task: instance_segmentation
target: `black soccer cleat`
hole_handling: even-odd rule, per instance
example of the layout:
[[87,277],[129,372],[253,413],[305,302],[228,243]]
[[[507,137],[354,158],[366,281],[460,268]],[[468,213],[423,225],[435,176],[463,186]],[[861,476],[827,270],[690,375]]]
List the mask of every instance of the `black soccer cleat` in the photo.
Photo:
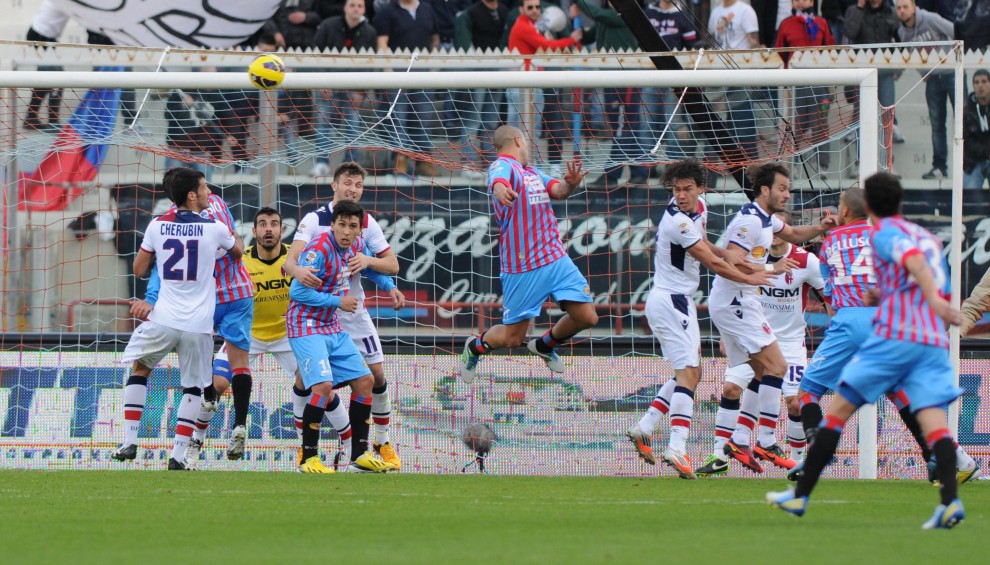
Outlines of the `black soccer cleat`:
[[189,466],[184,462],[180,462],[173,458],[169,458],[167,470],[172,471],[190,471],[195,470]]
[[119,461],[130,461],[136,459],[137,451],[137,446],[133,444],[129,445],[125,445],[121,444],[114,450],[110,456],[113,459]]

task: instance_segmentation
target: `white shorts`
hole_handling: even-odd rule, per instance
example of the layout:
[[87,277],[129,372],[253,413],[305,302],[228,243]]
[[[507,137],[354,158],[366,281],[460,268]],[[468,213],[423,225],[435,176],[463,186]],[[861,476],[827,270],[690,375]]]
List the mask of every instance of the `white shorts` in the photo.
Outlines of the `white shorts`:
[[[298,368],[298,364],[289,344],[287,337],[272,341],[263,341],[252,337],[249,355],[249,363],[253,369],[256,364],[259,357],[264,354],[271,354],[276,360],[279,365],[290,377],[294,377]],[[229,363],[228,355],[225,344],[220,349],[216,355],[215,360]]]
[[384,358],[378,333],[368,311],[362,306],[359,310],[353,313],[337,309],[338,321],[342,328],[350,337],[367,364],[370,365],[383,362]]
[[146,320],[135,329],[123,353],[121,363],[132,363],[136,361],[149,368],[153,368],[168,354],[174,351],[177,353],[181,385],[185,388],[203,388],[212,384],[213,334],[197,333],[175,329]]
[[669,361],[675,370],[700,366],[700,334],[696,306],[693,299],[688,295],[673,294],[654,288],[647,298],[645,311],[651,330],[660,342],[663,354]]
[[[780,344],[781,350],[788,364],[788,372],[783,377],[782,393],[785,398],[797,395],[802,377],[807,364],[807,350],[803,344],[795,345],[786,345]],[[744,363],[727,369],[725,375],[726,382],[734,384],[745,390],[755,374],[749,364]]]
[[776,341],[776,337],[765,317],[761,304],[754,296],[733,292],[718,292],[713,290],[709,298],[709,313],[712,321],[718,329],[724,343],[729,368],[749,362],[751,354],[759,353],[764,348]]

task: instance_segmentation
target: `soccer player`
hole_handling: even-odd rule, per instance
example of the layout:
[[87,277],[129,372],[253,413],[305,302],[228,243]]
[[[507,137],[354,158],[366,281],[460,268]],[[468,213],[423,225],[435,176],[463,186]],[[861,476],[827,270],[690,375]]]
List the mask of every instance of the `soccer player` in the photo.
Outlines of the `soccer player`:
[[223,249],[231,259],[239,259],[243,252],[242,246],[227,225],[199,215],[210,205],[210,192],[203,173],[189,169],[170,169],[169,196],[178,207],[150,222],[133,266],[134,275],[145,276],[154,260],[162,275],[161,296],[145,322],[136,329],[125,349],[122,361],[134,363],[124,391],[125,438],[110,457],[123,461],[136,459],[137,436],[147,395],[147,382],[152,369],[172,350],[178,355],[183,393],[178,409],[174,446],[168,464],[168,470],[190,470],[185,461],[185,454],[204,391],[210,384],[210,362],[213,351],[213,316],[216,305],[216,294],[213,276],[218,249]]
[[[248,353],[251,345],[250,336],[253,314],[253,283],[241,258],[234,259],[227,255],[217,258],[215,272],[217,295],[217,305],[214,315],[214,328],[224,340],[223,348],[229,362],[220,366],[214,365],[214,377],[205,398],[219,398],[229,388],[233,388],[234,424],[227,456],[231,460],[238,460],[243,458],[247,434],[246,426],[253,383],[249,364]],[[243,247],[243,243],[235,231],[234,218],[224,200],[219,195],[211,194],[208,208],[202,212],[204,217],[216,220],[228,226]],[[196,420],[197,438],[201,441],[218,406],[217,402],[204,401],[201,411]],[[153,269],[146,293],[146,301],[150,310],[157,299],[160,280],[157,270]],[[171,180],[169,172],[177,170],[173,169],[166,173],[163,182],[167,191]]]
[[[383,364],[384,358],[378,333],[368,311],[363,305],[364,290],[361,284],[361,272],[375,271],[385,275],[393,276],[399,274],[399,263],[380,226],[371,214],[366,212],[361,221],[361,236],[368,254],[360,253],[352,255],[347,266],[350,277],[350,293],[359,300],[355,311],[338,310],[338,321],[364,358],[374,377],[374,386],[372,392],[372,416],[375,427],[374,449],[384,461],[392,464],[397,470],[401,468],[401,461],[390,439],[391,402]],[[368,172],[356,162],[344,162],[334,171],[332,185],[334,194],[332,202],[322,206],[302,218],[285,262],[285,272],[304,285],[316,289],[321,283],[311,270],[299,265],[299,259],[304,248],[318,236],[330,232],[334,207],[341,202],[359,202],[363,194],[363,182]],[[297,387],[293,390],[294,413],[300,421],[311,392]],[[387,286],[381,287],[388,291],[396,309],[401,308],[406,299],[389,278]]]
[[563,373],[565,368],[555,348],[581,332],[596,325],[598,320],[588,283],[569,257],[560,237],[551,201],[570,197],[586,175],[577,158],[567,163],[567,171],[562,181],[550,177],[528,164],[529,144],[521,131],[514,126],[502,125],[494,131],[493,140],[498,157],[489,167],[488,186],[499,227],[500,277],[503,290],[503,323],[492,327],[478,336],[468,337],[461,356],[460,379],[467,384],[473,382],[480,358],[496,349],[519,346],[524,343],[531,320],[538,316],[549,295],[557,301],[565,315],[541,337],[527,342],[528,351],[542,357],[552,372]]
[[[860,347],[872,334],[873,321],[878,313],[876,307],[868,305],[868,294],[876,287],[873,252],[870,246],[870,230],[863,188],[852,187],[841,193],[837,219],[839,227],[831,231],[823,241],[819,253],[822,274],[826,281],[826,297],[832,317],[824,339],[813,356],[800,386],[799,397],[800,418],[808,441],[812,440],[823,417],[820,400],[827,391],[836,390],[842,370]],[[888,399],[897,407],[900,417],[920,447],[924,460],[930,463],[932,454],[905,392],[899,388],[887,392]],[[960,448],[956,450],[959,467],[959,483],[965,482],[980,475],[976,462]],[[799,465],[789,473],[789,478],[794,479],[802,472],[803,466]],[[932,465],[930,479],[936,480]]]
[[796,516],[804,515],[811,494],[822,472],[834,455],[845,423],[863,404],[875,402],[886,391],[903,388],[912,401],[915,414],[936,458],[941,500],[932,516],[922,525],[923,529],[951,528],[964,519],[963,505],[957,497],[955,442],[946,426],[946,407],[963,392],[953,385],[953,371],[948,352],[947,324],[960,324],[963,316],[943,297],[948,291],[949,283],[940,240],[924,229],[900,217],[903,190],[897,178],[887,173],[877,173],[864,182],[866,208],[873,225],[869,238],[877,285],[870,297],[879,300],[872,333],[842,371],[836,396],[830,404],[823,423],[810,447],[804,470],[795,490],[767,493],[766,498],[771,504]]
[[719,257],[721,251],[709,242],[706,235],[707,209],[702,195],[705,190],[705,170],[697,160],[689,159],[672,164],[665,171],[662,181],[671,189],[672,197],[659,222],[656,236],[654,284],[646,303],[646,315],[653,333],[660,342],[663,353],[671,363],[675,376],[663,386],[645,415],[625,433],[640,457],[652,466],[656,461],[651,445],[651,436],[663,415],[669,412],[671,427],[669,445],[662,453],[662,460],[677,471],[682,478],[695,479],[686,449],[686,443],[693,414],[694,392],[701,378],[700,359],[700,333],[693,295],[698,291],[701,263],[714,272],[739,282],[755,285],[765,284],[772,275],[761,268],[746,275]]
[[[762,306],[766,318],[778,339],[781,351],[789,367],[782,385],[782,392],[789,414],[787,435],[792,457],[787,457],[776,441],[775,433],[780,406],[760,407],[759,384],[754,378],[753,369],[746,363],[727,369],[716,419],[714,451],[695,472],[697,476],[713,476],[725,474],[729,469],[728,457],[724,453],[724,446],[730,438],[738,445],[749,445],[751,435],[758,423],[758,440],[752,451],[757,458],[788,469],[795,467],[794,459],[802,459],[806,443],[797,405],[798,388],[807,363],[807,350],[805,344],[806,327],[803,313],[808,291],[812,288],[823,292],[825,284],[821,274],[818,258],[797,246],[775,237],[769,251],[768,263],[776,264],[787,258],[796,263],[789,272],[758,288],[757,297]],[[784,211],[773,214],[787,225],[793,223],[792,214]]]
[[[287,336],[301,371],[303,386],[313,391],[303,411],[302,446],[298,470],[305,473],[332,473],[333,469],[324,466],[318,454],[320,424],[331,403],[336,399],[334,388],[349,386],[352,392],[349,412],[354,444],[350,457],[349,470],[353,472],[384,472],[395,468],[392,464],[373,457],[368,451],[368,437],[374,379],[362,355],[338,322],[337,311],[357,312],[360,299],[348,293],[350,286],[350,262],[366,248],[360,234],[366,217],[362,208],[351,200],[336,203],[331,219],[330,232],[320,235],[305,247],[299,265],[307,269],[322,281],[318,289],[311,288],[294,278],[290,287],[290,302],[286,317]],[[369,270],[369,277],[380,276]]]
[[[759,382],[759,405],[761,413],[779,414],[783,382],[788,366],[756,295],[757,287],[716,276],[709,297],[709,312],[722,337],[729,369],[748,362],[754,372],[754,380]],[[790,197],[789,173],[785,167],[776,162],[751,167],[748,172],[751,185],[744,190],[752,202],[742,207],[732,220],[726,230],[728,242],[723,254],[727,261],[737,266],[747,261],[772,269],[766,262],[775,235],[788,243],[801,243],[822,234],[835,224],[833,216],[826,216],[817,225],[803,226],[790,226],[772,214],[785,210]],[[725,444],[724,453],[755,472],[762,472],[762,466],[748,446],[729,439]]]

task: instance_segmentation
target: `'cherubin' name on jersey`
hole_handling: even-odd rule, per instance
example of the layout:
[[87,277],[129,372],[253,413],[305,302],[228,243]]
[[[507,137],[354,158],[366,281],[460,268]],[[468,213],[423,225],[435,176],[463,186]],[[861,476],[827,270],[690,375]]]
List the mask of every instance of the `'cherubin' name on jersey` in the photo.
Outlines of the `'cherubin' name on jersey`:
[[941,347],[949,348],[949,340],[943,320],[936,315],[924,297],[920,288],[905,266],[906,258],[919,254],[924,257],[943,295],[947,297],[950,292],[948,271],[942,253],[942,244],[935,236],[923,228],[900,217],[889,217],[881,220],[873,227],[870,238],[878,287],[882,293],[875,320],[875,332],[882,337]]
[[[766,264],[774,235],[784,229],[785,225],[779,218],[766,212],[755,203],[751,202],[743,206],[733,218],[726,230],[727,244],[735,244],[747,251],[746,258],[750,263]],[[756,287],[743,283],[738,283],[717,275],[713,283],[713,291],[717,290],[732,292],[740,292],[746,294],[756,294]]]
[[[804,345],[806,333],[804,311],[809,287],[820,291],[824,289],[825,283],[822,277],[818,259],[799,246],[788,244],[790,250],[780,259],[787,258],[794,260],[797,264],[796,268],[771,280],[770,284],[758,287],[758,299],[761,303],[765,316],[773,331],[782,345]],[[776,261],[772,256],[769,261]]]
[[825,296],[830,299],[832,308],[836,310],[846,307],[864,307],[867,292],[876,285],[876,281],[871,248],[869,240],[871,228],[867,220],[861,220],[832,229],[824,239],[819,252],[821,270],[826,282]]
[[[317,291],[342,297],[348,294],[351,273],[347,262],[357,254],[364,251],[365,245],[363,239],[358,237],[349,249],[343,250],[337,245],[332,233],[328,232],[319,236],[307,245],[300,256],[299,265],[306,267],[312,267],[316,269],[314,274],[323,281]],[[342,331],[337,319],[336,308],[313,307],[291,300],[286,315],[287,336],[291,338],[315,334],[335,334]]]
[[704,240],[706,231],[708,211],[704,199],[699,199],[697,212],[691,213],[683,212],[672,199],[664,212],[657,229],[655,259],[654,288],[673,294],[692,295],[697,291],[700,280],[700,262],[688,253],[688,249]]
[[[552,188],[559,182],[531,166],[524,166],[511,156],[500,155],[489,167],[488,189],[491,196],[500,233],[499,247],[501,272],[513,274],[527,272],[550,264],[566,255],[566,250],[560,238],[557,220],[550,201]],[[500,181],[518,194],[514,202],[507,206],[500,205],[492,192],[493,186]]]
[[[330,232],[332,221],[332,202],[321,206],[303,217],[293,238],[294,241],[302,241],[308,244],[320,235]],[[377,257],[389,250],[390,246],[381,227],[371,214],[366,212],[362,222],[362,230],[361,237],[369,254]],[[361,271],[352,274],[350,282],[351,294],[360,300],[364,297],[364,291],[361,282]]]
[[142,251],[154,254],[157,269],[160,274],[161,285],[155,306],[149,316],[150,320],[163,326],[194,333],[212,333],[217,294],[214,277],[217,249],[229,250],[235,243],[234,235],[229,227],[212,219],[203,217],[191,211],[174,209],[151,221],[145,232],[141,247]]

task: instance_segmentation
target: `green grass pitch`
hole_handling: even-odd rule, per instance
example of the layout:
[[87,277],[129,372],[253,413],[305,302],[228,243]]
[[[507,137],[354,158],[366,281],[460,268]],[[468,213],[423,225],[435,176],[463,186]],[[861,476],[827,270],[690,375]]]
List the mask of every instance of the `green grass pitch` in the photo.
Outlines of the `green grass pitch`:
[[320,562],[329,563],[582,563],[586,562],[677,563],[974,563],[985,558],[990,530],[990,482],[977,482],[959,488],[967,511],[966,520],[953,531],[922,532],[920,526],[937,504],[937,490],[921,481],[823,481],[805,517],[797,519],[764,505],[763,493],[787,487],[785,480],[679,479],[392,475],[302,475],[286,473],[47,472],[0,471],[0,549],[5,563],[187,562],[198,563]]

